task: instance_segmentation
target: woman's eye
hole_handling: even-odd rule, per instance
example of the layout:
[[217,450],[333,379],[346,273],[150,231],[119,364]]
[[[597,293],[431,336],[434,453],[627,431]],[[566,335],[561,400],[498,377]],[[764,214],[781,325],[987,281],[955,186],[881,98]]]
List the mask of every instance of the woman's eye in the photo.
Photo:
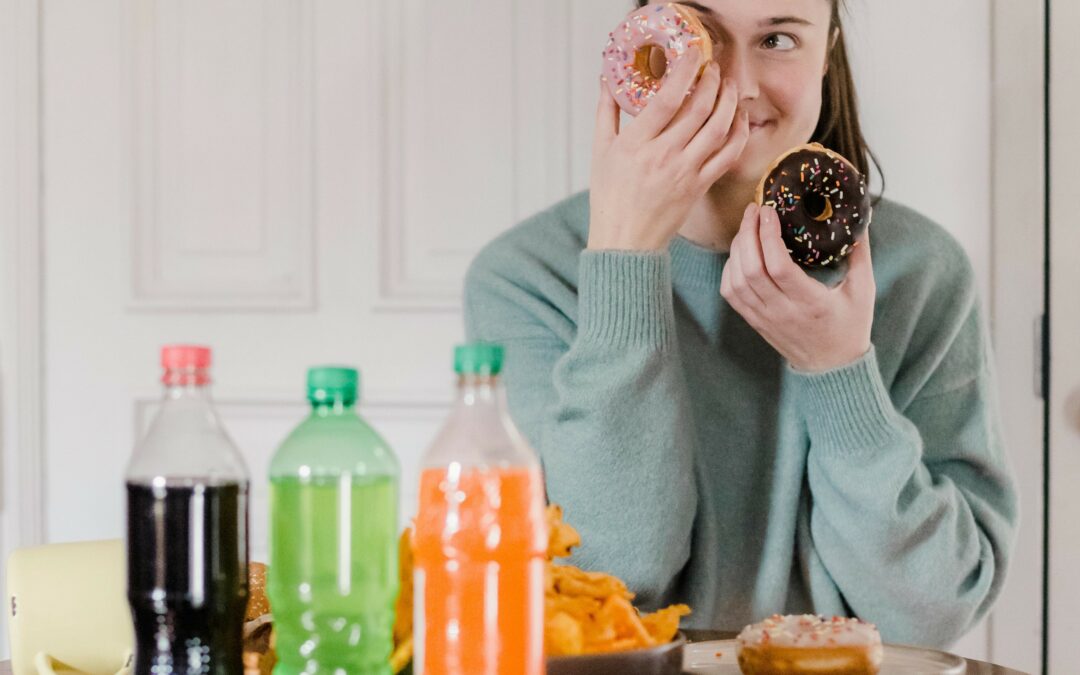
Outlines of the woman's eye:
[[763,42],[764,48],[772,50],[785,51],[793,49],[797,46],[795,39],[791,36],[786,34],[777,33],[767,36]]

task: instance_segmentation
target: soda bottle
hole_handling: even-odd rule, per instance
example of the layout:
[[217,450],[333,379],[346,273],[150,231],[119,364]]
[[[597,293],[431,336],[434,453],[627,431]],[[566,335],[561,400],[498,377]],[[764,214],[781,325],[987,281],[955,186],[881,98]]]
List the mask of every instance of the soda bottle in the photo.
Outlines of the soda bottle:
[[274,617],[278,661],[274,675],[319,674],[351,675],[390,674],[389,657],[393,647],[394,606],[398,590],[397,553],[398,461],[386,442],[356,412],[358,373],[352,368],[324,367],[309,369],[306,389],[312,407],[310,415],[288,436],[274,456],[270,467],[271,495],[270,564],[267,581],[269,598]]
[[128,592],[136,639],[133,672],[137,675],[242,675],[242,627],[248,594],[248,475],[243,459],[221,425],[209,394],[211,352],[207,347],[176,345],[164,347],[161,352],[165,390],[161,407],[130,462],[126,473]]
[[499,345],[476,343],[459,347],[454,351],[459,393],[453,411],[423,459],[415,537],[415,671],[424,675],[539,675],[544,672],[543,641],[543,575],[547,536],[544,518],[544,490],[538,459],[509,417],[499,377],[504,355]]

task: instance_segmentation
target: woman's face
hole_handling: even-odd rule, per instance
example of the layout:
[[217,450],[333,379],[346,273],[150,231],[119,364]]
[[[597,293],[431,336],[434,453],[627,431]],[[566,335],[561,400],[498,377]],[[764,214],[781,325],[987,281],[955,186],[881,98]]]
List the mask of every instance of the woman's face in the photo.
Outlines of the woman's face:
[[752,132],[738,164],[728,176],[736,182],[757,182],[774,159],[787,149],[808,142],[816,127],[820,115],[822,82],[826,67],[826,57],[831,40],[831,0],[700,0],[681,2],[697,10],[714,41],[714,59],[719,63],[721,76],[737,81],[741,108],[748,112]]

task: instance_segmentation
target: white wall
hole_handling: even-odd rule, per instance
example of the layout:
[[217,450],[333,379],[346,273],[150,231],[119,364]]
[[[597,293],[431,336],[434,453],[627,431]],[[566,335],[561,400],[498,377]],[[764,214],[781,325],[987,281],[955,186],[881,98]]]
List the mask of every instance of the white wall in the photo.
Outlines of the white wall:
[[[51,0],[42,7],[41,122],[45,193],[41,223],[44,295],[41,307],[7,306],[0,350],[26,312],[42,311],[45,492],[40,512],[47,541],[119,536],[123,520],[119,476],[156,393],[156,347],[169,340],[200,340],[214,345],[221,412],[259,476],[276,442],[299,414],[304,366],[327,359],[361,364],[367,410],[393,441],[406,466],[406,505],[411,504],[414,464],[443,412],[449,391],[449,347],[461,334],[458,300],[462,270],[477,247],[510,224],[587,183],[599,53],[607,34],[628,8],[630,0],[519,0],[475,6],[420,0],[368,4],[342,0],[301,3],[294,0]],[[991,1],[881,3],[855,0],[849,36],[868,139],[885,167],[889,196],[923,211],[953,232],[970,253],[986,298],[991,291]],[[12,142],[9,100],[19,101],[14,62],[0,58],[0,151]],[[0,154],[0,221],[8,243],[21,224],[4,189],[12,164]],[[38,6],[30,0],[0,0],[0,50],[10,49],[11,11]],[[957,648],[973,656],[991,654],[988,631],[979,629]],[[12,382],[2,379],[5,418],[13,409]],[[482,44],[463,44],[457,36],[476,33],[482,26]],[[5,434],[4,460],[12,462],[14,441]],[[485,86],[466,86],[466,74]],[[35,506],[31,487],[21,492]]]

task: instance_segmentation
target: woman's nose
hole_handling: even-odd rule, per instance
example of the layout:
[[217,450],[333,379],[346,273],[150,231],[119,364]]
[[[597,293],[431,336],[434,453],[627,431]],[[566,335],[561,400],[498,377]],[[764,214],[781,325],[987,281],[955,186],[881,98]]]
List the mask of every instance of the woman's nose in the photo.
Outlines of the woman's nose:
[[742,53],[742,49],[726,46],[718,56],[721,77],[736,80],[740,99],[755,99],[759,94],[758,80],[753,64],[746,54]]

